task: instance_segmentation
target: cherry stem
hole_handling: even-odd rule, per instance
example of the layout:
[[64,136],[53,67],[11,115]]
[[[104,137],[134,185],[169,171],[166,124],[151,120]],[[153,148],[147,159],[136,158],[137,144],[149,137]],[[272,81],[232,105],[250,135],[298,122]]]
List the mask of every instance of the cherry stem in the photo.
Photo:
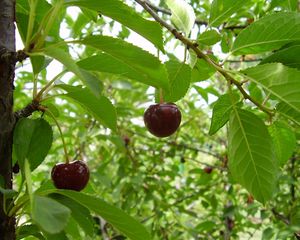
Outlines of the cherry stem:
[[160,103],[161,105],[164,101],[163,96],[163,91],[160,87],[159,92],[159,97]]
[[63,147],[65,155],[66,161],[65,161],[68,165],[70,161],[69,158],[67,151],[66,145],[63,135],[61,128],[58,122],[52,112],[48,109],[46,109],[47,112],[51,117],[54,121],[58,128],[60,135],[63,145]]

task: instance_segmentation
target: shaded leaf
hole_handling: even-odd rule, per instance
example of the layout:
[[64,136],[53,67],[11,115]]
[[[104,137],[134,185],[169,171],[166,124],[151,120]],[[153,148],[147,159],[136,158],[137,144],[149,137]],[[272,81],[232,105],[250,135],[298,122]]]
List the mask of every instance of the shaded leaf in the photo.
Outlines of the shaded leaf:
[[43,194],[52,193],[57,193],[65,196],[79,203],[99,215],[108,222],[115,228],[132,240],[150,240],[151,238],[150,234],[147,231],[143,225],[131,217],[121,210],[115,207],[108,204],[99,198],[78,192],[65,190],[59,190],[53,189],[55,190],[46,190]]
[[266,58],[262,60],[260,64],[270,63],[274,62],[281,63],[286,66],[293,68],[298,68],[296,69],[300,70],[300,57],[299,59],[300,51],[300,45],[295,45],[297,46],[292,46],[278,51]]
[[19,163],[21,168],[23,168],[25,159],[27,158],[30,165],[31,171],[38,167],[42,162],[47,155],[51,147],[53,139],[53,134],[52,129],[48,122],[41,118],[33,120],[31,119],[24,118],[19,120],[15,128],[14,133],[14,153]]

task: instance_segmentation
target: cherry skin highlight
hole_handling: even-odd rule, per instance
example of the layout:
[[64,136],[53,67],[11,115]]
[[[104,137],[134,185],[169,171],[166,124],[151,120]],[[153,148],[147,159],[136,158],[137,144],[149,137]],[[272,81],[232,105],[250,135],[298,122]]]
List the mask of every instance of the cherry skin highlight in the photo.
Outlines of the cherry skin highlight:
[[145,111],[144,116],[144,121],[145,125],[149,131],[149,132],[158,137],[167,137],[173,134],[178,128],[180,124],[181,120],[181,113],[176,104],[172,103],[159,103],[161,104],[156,104],[152,105]]
[[51,173],[51,177],[54,184],[56,188],[61,189],[67,189],[71,190],[80,191],[85,188],[89,180],[89,175],[90,175],[88,167],[83,161],[77,161],[79,160],[68,163],[59,163],[54,166]]

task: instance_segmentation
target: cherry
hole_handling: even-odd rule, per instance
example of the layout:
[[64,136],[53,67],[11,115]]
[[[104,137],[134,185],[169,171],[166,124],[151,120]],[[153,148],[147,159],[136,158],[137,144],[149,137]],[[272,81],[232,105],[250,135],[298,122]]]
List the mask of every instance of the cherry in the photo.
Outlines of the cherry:
[[247,198],[247,204],[250,204],[248,205],[253,204],[254,200],[254,197],[252,195],[248,195]]
[[123,139],[125,147],[127,147],[128,146],[130,142],[130,138],[126,135],[122,137],[124,138]]
[[20,170],[19,164],[17,163],[16,162],[12,169],[13,171],[13,173],[18,174]]
[[203,169],[205,173],[210,174],[212,172],[213,168],[208,166]]
[[172,103],[159,103],[161,104],[156,104],[152,105],[145,111],[144,116],[144,121],[145,125],[149,131],[149,132],[158,137],[167,137],[173,134],[178,128],[180,124],[181,120],[181,113],[176,104]]
[[89,171],[88,166],[82,161],[77,161],[79,160],[68,163],[59,163],[54,166],[51,173],[51,177],[56,188],[61,189],[67,189],[71,190],[80,191],[87,185],[89,178]]

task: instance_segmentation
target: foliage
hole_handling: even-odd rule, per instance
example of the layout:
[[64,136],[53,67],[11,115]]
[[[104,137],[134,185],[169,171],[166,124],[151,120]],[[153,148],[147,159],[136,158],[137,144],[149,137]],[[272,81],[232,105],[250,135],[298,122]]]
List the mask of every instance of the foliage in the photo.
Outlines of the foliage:
[[[6,199],[12,199],[14,203],[4,206],[7,213],[17,218],[17,239],[130,239],[135,240],[162,239],[292,239],[299,231],[299,176],[300,72],[299,68],[300,16],[297,1],[276,1],[194,0],[156,1],[157,6],[148,1],[94,0],[16,0],[17,27],[28,58],[18,66],[15,84],[15,111],[21,109],[32,102],[40,107],[28,118],[20,119],[15,127],[13,160],[21,166],[21,174],[13,176],[16,191],[4,189],[3,185],[0,190]],[[179,130],[169,138],[158,139],[146,132],[142,119],[145,108],[160,97],[176,103],[182,111],[183,120]],[[50,172],[55,163],[65,161],[63,156],[86,161],[91,171],[89,186],[80,193],[55,189],[50,181]],[[205,167],[213,168],[213,172],[204,171]]]

